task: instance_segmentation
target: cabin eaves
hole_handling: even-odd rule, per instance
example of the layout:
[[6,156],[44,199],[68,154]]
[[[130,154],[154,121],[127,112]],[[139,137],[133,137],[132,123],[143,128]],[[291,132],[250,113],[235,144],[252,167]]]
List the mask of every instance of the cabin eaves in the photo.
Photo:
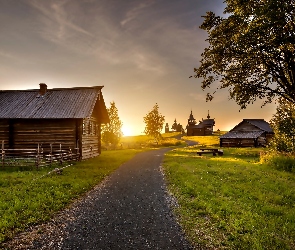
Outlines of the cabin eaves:
[[[37,89],[31,90],[4,90],[0,91],[0,119],[54,119],[77,118],[86,118],[91,116],[95,110],[95,105],[104,105],[104,102],[96,102],[102,97],[101,92],[102,86],[95,86],[93,87],[65,88],[48,89],[42,96]],[[107,115],[103,114],[104,120],[107,121]],[[100,109],[105,110],[105,106]]]
[[231,131],[219,137],[222,139],[233,139],[237,138],[244,139],[254,139],[260,136],[264,133],[264,131],[260,131],[246,132],[235,131]]

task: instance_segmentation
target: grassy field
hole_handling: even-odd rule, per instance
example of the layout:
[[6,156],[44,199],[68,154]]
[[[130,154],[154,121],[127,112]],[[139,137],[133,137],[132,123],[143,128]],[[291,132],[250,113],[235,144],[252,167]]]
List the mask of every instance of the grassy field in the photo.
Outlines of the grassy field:
[[86,192],[101,181],[108,175],[116,169],[124,162],[130,159],[136,154],[143,150],[138,150],[128,149],[130,150],[106,151],[101,156],[89,160],[76,163],[64,169],[61,175],[55,173],[47,175],[53,168],[44,167],[39,170],[34,168],[0,167],[0,243],[14,236],[16,232],[22,231],[29,226],[38,223],[43,222],[51,218],[54,213],[64,208],[75,198]]
[[[161,147],[178,146],[182,144],[184,145],[183,141],[180,140],[175,137],[180,136],[180,133],[176,132],[173,133],[168,133],[162,134],[162,140],[159,141],[158,144],[150,137],[146,135],[132,136],[128,136],[122,137],[120,143],[114,148],[119,149],[142,148],[152,148]],[[107,149],[108,148],[109,148],[108,144],[103,146]]]
[[[184,139],[199,141],[198,146],[176,148],[166,154],[163,165],[167,180],[169,190],[178,200],[179,205],[175,211],[179,215],[179,220],[189,238],[198,247],[212,249],[295,249],[295,174],[278,170],[260,162],[259,157],[261,149],[249,148],[224,148],[224,156],[217,156],[205,155],[200,157],[196,153],[199,147],[218,147],[219,143],[218,135],[205,137],[184,137]],[[0,243],[14,236],[16,232],[22,231],[29,226],[48,220],[58,211],[64,208],[76,198],[89,190],[100,182],[123,163],[133,157],[137,153],[155,146],[147,136],[122,137],[122,145],[136,145],[135,149],[111,150],[104,151],[102,155],[96,158],[74,164],[64,169],[61,175],[55,173],[47,175],[52,169],[48,168],[34,169],[10,167],[0,168]],[[164,134],[164,139],[157,147],[166,146],[185,145],[177,139],[178,134]]]
[[181,137],[185,140],[188,140],[198,142],[198,146],[203,147],[218,147],[219,145],[219,136],[215,135],[217,136],[185,136]]
[[200,146],[214,147],[218,146],[218,136],[209,137],[184,137],[186,139],[199,141],[199,146],[195,147],[178,148],[167,153],[163,165],[168,184],[169,191],[177,198],[179,205],[176,209],[180,222],[188,236],[195,246],[211,249],[295,249],[295,177],[294,173],[279,171],[265,164],[260,163],[259,156],[262,149],[250,148],[224,148],[224,156],[198,156],[196,152]]
[[120,166],[124,162],[130,159],[139,152],[155,147],[171,146],[180,145],[182,142],[174,137],[179,133],[163,134],[163,140],[156,146],[151,138],[143,135],[141,136],[123,137],[121,142],[122,146],[117,148],[121,150],[104,150],[101,156],[86,161],[78,162],[64,169],[61,175],[54,172],[48,175],[56,166],[52,167],[43,167],[37,170],[33,167],[0,167],[0,243],[11,238],[18,232],[22,231],[31,225],[49,220],[54,213],[64,208],[77,197],[86,192],[103,180],[108,175]]

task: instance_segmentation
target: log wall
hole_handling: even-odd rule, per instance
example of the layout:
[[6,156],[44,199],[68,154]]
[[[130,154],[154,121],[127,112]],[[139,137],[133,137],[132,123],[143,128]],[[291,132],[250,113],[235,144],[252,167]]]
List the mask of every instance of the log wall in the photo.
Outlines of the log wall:
[[220,144],[221,147],[255,147],[255,139],[251,138],[247,139],[235,138],[222,138]]
[[59,150],[59,144],[62,144],[62,148],[72,149],[76,148],[77,141],[76,126],[76,121],[73,119],[26,119],[22,120],[21,119],[17,120],[11,120],[10,123],[12,123],[10,129],[10,142],[10,148],[20,149],[27,148],[34,148],[39,143],[41,147],[45,150],[50,150],[50,144],[53,144],[53,150]]
[[100,124],[97,123],[97,119],[93,117],[85,119],[83,119],[82,134],[82,146],[81,144],[82,152],[82,159],[84,159],[94,157],[100,155],[101,151],[101,128]]
[[266,146],[270,139],[267,138],[271,138],[271,135],[266,134],[266,136],[265,133],[263,135],[257,138],[221,138],[220,141],[220,146],[223,147],[257,147]]
[[4,145],[6,149],[7,148],[9,147],[9,121],[5,119],[6,120],[0,120],[0,142],[4,141]]
[[4,141],[4,148],[17,149],[36,148],[39,143],[40,146],[45,152],[50,151],[50,143],[53,147],[53,151],[56,151],[60,150],[59,146],[62,145],[62,149],[71,149],[73,152],[78,146],[82,159],[98,156],[101,152],[101,125],[97,123],[97,119],[93,117],[89,118],[83,119],[12,119],[0,120],[0,142]]
[[213,127],[211,126],[205,126],[207,127],[199,128],[188,128],[187,131],[187,136],[201,136],[212,135],[213,133]]

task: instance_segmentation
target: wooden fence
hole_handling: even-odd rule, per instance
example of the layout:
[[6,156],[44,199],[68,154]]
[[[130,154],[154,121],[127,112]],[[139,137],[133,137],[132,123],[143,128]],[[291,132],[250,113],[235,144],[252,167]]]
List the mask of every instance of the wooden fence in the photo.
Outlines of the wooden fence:
[[67,149],[63,149],[61,144],[59,144],[59,147],[53,147],[53,144],[49,144],[49,148],[45,149],[39,144],[37,144],[35,149],[8,149],[4,148],[4,141],[2,141],[2,146],[0,152],[2,167],[7,166],[34,166],[38,168],[42,166],[49,166],[53,164],[57,164],[61,165],[65,162],[78,161],[80,160],[80,152],[78,147],[72,150],[71,148]]

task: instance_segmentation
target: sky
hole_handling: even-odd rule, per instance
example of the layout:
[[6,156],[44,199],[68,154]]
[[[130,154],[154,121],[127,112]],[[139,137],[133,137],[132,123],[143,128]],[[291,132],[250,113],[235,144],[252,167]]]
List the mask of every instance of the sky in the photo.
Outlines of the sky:
[[228,89],[217,93],[212,102],[205,102],[206,92],[201,89],[201,79],[189,78],[194,72],[194,68],[200,66],[201,54],[208,45],[206,41],[207,33],[199,28],[207,11],[212,11],[221,16],[225,6],[222,0],[0,0],[0,89],[5,90],[39,89],[39,83],[46,83],[49,89],[94,86],[104,86],[102,91],[107,107],[114,101],[123,124],[123,135],[142,135],[145,127],[143,118],[157,102],[161,114],[165,116],[165,122],[171,127],[175,119],[185,128],[191,111],[197,121],[207,117],[209,111],[211,118],[215,118],[215,130],[227,131],[246,118],[259,118],[268,121],[275,112],[275,103],[261,108],[262,103],[258,102],[241,111],[238,105],[228,98]]

